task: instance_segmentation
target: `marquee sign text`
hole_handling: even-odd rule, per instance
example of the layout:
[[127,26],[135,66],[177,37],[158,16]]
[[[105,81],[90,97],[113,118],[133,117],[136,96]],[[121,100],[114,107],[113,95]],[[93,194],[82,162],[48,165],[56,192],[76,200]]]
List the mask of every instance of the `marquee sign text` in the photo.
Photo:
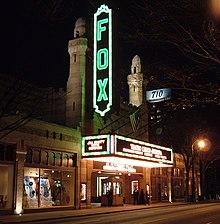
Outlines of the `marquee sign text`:
[[107,156],[110,152],[109,153],[110,147],[110,135],[102,135],[98,136],[94,136],[82,137],[82,156],[100,155],[104,155],[107,154]]
[[[106,158],[111,157],[112,161],[109,161],[108,165],[105,166],[106,169],[114,170],[119,162],[116,162],[118,158],[123,159],[130,159],[144,162],[148,162],[157,164],[172,165],[173,163],[173,152],[171,148],[169,148],[157,145],[151,144],[147,142],[141,141],[135,139],[129,138],[123,136],[106,134],[108,135],[87,136],[82,138],[82,158],[92,158],[97,160],[98,157]],[[120,169],[125,169],[125,167],[120,167]],[[100,161],[104,161],[101,158]],[[112,167],[115,166],[115,168]],[[120,163],[123,164],[125,163]],[[134,165],[137,166],[139,165]]]

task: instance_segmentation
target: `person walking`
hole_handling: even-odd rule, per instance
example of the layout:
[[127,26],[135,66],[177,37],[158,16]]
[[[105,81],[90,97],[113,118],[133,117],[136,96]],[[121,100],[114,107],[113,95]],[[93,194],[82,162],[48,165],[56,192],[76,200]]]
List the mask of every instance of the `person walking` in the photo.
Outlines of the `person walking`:
[[146,192],[146,204],[150,205],[150,196],[147,190]]
[[108,191],[107,192],[108,206],[109,207],[113,206],[112,205],[113,199],[113,190],[111,189]]
[[136,205],[139,204],[139,192],[137,188],[135,188],[135,190],[133,192],[134,203],[132,204]]

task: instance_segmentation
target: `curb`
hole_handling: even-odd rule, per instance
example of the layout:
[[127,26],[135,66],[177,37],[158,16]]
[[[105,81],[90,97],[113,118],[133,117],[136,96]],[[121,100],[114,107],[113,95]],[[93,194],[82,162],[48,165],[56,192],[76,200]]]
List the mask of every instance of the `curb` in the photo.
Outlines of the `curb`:
[[[45,218],[41,216],[35,218],[31,217],[31,213],[30,216],[27,220],[25,220],[26,218],[25,216],[23,220],[22,218],[19,220],[19,216],[15,215],[10,216],[8,221],[0,220],[0,223],[27,223],[31,221],[35,222],[37,221],[41,222],[51,220],[55,220],[66,219],[74,217],[92,216],[96,215],[107,214],[122,212],[125,212],[139,210],[148,209],[152,209],[169,206],[172,206],[185,205],[189,203],[180,203],[176,204],[175,202],[173,203],[165,203],[167,204],[160,203],[162,204],[158,203],[156,206],[152,206],[144,205],[147,207],[141,207],[133,208],[135,207],[130,208],[122,209],[121,210],[116,207],[116,210],[110,211],[112,210],[108,210],[106,211],[105,209],[99,212],[98,213],[96,209],[96,212],[94,213],[91,212],[79,214],[81,213],[69,215],[63,216],[57,215],[59,216],[54,217],[45,217]],[[92,211],[89,209],[88,209],[88,210]],[[73,210],[76,211],[78,210]],[[36,212],[35,215],[37,214]],[[52,212],[51,215],[52,216]],[[2,217],[3,219],[3,216]]]

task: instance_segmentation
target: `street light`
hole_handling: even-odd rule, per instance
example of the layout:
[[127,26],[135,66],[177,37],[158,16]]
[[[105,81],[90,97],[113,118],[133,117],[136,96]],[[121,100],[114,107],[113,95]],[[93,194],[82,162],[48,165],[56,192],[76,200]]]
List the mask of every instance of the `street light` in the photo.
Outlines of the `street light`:
[[209,3],[209,7],[210,13],[212,16],[216,21],[220,21],[220,0],[210,0]]
[[197,146],[201,149],[203,149],[205,146],[205,141],[203,140],[195,140],[197,141],[193,142],[192,147],[192,200],[194,203],[196,198],[195,197],[195,170],[194,172],[195,168],[194,159],[195,159],[196,147],[194,151],[194,148],[196,146]]

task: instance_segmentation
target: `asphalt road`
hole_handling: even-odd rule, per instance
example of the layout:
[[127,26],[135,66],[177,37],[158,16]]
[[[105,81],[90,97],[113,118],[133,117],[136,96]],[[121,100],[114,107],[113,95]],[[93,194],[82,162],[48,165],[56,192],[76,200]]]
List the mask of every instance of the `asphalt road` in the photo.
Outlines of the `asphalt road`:
[[58,219],[54,220],[31,222],[29,222],[33,224],[48,223],[60,224],[58,223],[67,224],[149,224],[153,223],[160,224],[220,224],[220,203],[208,203],[206,204],[192,204],[186,205],[170,206],[158,208],[137,210],[134,211],[118,212],[107,214],[92,215],[80,217]]

